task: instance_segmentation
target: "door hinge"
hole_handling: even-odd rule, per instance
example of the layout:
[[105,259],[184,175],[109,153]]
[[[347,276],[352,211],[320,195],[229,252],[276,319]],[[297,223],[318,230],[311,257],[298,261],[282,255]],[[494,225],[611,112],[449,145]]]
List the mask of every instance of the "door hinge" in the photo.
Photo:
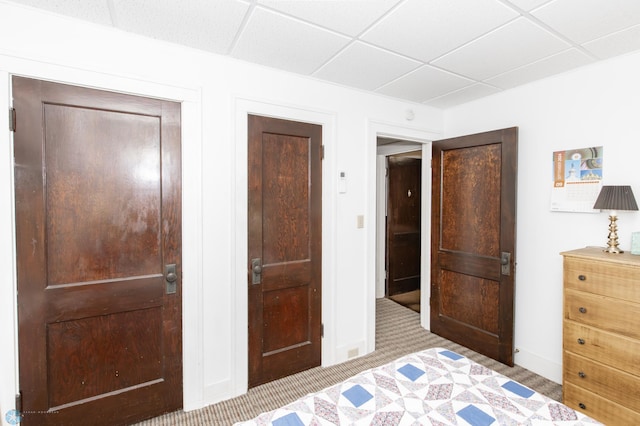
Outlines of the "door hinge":
[[324,324],[321,324],[321,338],[324,338]]
[[22,392],[20,391],[17,392],[15,399],[15,409],[18,413],[22,413],[23,408],[22,405]]
[[325,156],[325,146],[323,145],[321,145],[321,160],[324,160]]
[[9,108],[9,129],[11,132],[15,132],[16,128],[16,112],[15,108]]

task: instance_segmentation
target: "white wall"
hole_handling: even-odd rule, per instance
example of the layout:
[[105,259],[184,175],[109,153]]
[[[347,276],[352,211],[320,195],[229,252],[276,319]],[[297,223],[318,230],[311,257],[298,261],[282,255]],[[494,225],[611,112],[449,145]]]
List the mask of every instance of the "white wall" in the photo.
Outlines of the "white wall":
[[[441,134],[442,113],[436,109],[381,97],[128,34],[112,29],[0,2],[0,112],[9,108],[10,74],[14,74],[183,101],[183,216],[185,409],[192,409],[243,393],[246,388],[246,208],[246,114],[250,112],[323,124],[326,156],[323,166],[323,317],[324,324],[323,365],[346,361],[348,351],[356,347],[361,355],[374,349],[375,250],[376,138],[378,133],[424,139]],[[0,336],[4,346],[0,354],[0,415],[13,407],[17,385],[15,272],[0,282]],[[12,150],[5,112],[0,117],[0,166],[0,268],[14,272]],[[348,193],[338,194],[336,180],[338,170],[348,173]],[[356,216],[365,215],[365,229],[357,229]],[[415,118],[409,123],[404,117],[408,107],[415,111]]]
[[[519,126],[517,229],[517,258],[515,328],[516,363],[557,381],[561,382],[562,318],[562,259],[559,252],[589,245],[606,246],[608,231],[607,212],[597,214],[549,212],[550,203],[553,151],[594,146],[604,146],[603,185],[631,185],[638,201],[640,196],[640,176],[637,171],[640,152],[640,53],[594,64],[582,69],[531,84],[445,111],[445,135],[449,137],[514,126]],[[640,230],[640,212],[620,212],[618,224],[621,249],[629,249],[630,233]]]

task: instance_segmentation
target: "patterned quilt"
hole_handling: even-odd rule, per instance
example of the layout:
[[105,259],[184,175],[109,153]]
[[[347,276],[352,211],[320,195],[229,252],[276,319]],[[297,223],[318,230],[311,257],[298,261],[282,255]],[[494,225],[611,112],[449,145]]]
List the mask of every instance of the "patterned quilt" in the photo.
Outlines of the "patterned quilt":
[[237,425],[252,426],[265,425],[282,426],[315,425],[470,425],[477,426],[500,425],[592,425],[600,423],[467,358],[456,353],[442,348],[433,348],[406,356],[388,364],[362,372],[345,381],[319,392],[308,395],[281,408],[260,415],[254,419]]

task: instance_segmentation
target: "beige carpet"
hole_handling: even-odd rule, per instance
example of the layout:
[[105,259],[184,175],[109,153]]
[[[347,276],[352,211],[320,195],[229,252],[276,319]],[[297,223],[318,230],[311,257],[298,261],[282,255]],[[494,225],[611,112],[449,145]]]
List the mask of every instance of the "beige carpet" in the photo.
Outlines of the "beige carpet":
[[387,299],[378,299],[376,306],[376,351],[368,355],[326,368],[319,367],[251,389],[247,394],[191,412],[175,412],[140,423],[139,426],[163,426],[168,425],[185,426],[208,425],[231,425],[238,421],[250,419],[265,411],[275,409],[305,395],[325,388],[348,378],[362,371],[391,361],[403,355],[432,347],[442,347],[450,349],[503,374],[531,388],[556,400],[561,401],[561,386],[518,366],[512,368],[435,335],[421,328],[419,324],[419,314]]

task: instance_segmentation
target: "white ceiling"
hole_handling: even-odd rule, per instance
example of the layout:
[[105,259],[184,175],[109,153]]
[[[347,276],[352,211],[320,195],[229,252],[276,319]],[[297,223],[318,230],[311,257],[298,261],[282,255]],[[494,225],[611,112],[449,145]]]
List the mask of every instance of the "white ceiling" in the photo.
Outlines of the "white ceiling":
[[10,1],[160,39],[393,97],[446,108],[597,61],[640,49],[640,0],[10,0]]

